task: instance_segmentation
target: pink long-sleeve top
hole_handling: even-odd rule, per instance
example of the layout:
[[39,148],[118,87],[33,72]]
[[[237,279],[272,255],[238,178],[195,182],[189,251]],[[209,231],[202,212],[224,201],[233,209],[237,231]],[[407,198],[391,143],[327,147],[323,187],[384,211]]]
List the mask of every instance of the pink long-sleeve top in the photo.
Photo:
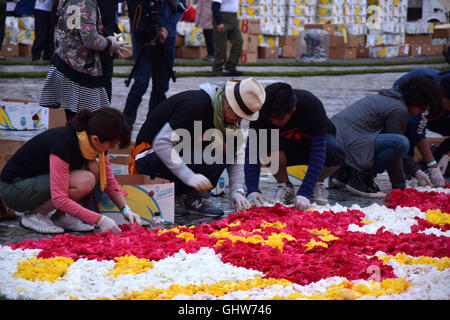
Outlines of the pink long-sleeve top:
[[[51,196],[54,207],[62,211],[91,225],[94,225],[99,217],[99,213],[93,211],[85,208],[73,200],[69,198],[69,164],[54,154],[50,154],[50,182]],[[106,172],[106,177],[107,183],[105,191],[110,197],[115,194],[123,192],[114,176],[111,169],[108,155],[105,156]]]

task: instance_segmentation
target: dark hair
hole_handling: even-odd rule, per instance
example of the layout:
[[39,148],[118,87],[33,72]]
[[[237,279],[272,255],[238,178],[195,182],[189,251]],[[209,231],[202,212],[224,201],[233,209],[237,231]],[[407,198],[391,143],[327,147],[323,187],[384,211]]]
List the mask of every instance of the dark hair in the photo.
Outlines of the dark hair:
[[292,112],[293,109],[297,102],[297,98],[289,84],[281,82],[277,82],[267,86],[265,89],[266,94],[266,98],[260,112],[265,118],[281,117]]
[[435,81],[433,77],[426,75],[428,76],[414,76],[404,81],[400,84],[399,89],[406,105],[409,106],[416,106],[422,111],[429,109],[429,118],[433,118],[437,117],[442,113],[443,107],[441,99],[441,90],[439,84]]
[[125,119],[121,111],[110,107],[106,107],[93,111],[82,109],[72,120],[67,123],[67,125],[76,131],[79,132],[86,130],[87,135],[95,135],[99,137],[100,142],[115,141],[119,140],[119,148],[124,148],[130,145],[131,139],[131,129],[128,123]]
[[441,92],[443,97],[450,100],[450,76],[448,76],[443,78],[442,78],[440,82]]

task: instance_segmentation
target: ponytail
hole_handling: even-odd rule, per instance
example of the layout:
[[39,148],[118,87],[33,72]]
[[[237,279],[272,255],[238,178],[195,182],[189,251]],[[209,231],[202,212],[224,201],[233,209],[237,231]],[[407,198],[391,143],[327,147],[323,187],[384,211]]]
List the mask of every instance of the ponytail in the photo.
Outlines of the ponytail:
[[87,135],[97,135],[101,143],[102,142],[111,141],[111,142],[118,141],[120,148],[125,148],[131,143],[131,128],[130,126],[124,117],[121,111],[110,107],[105,107],[94,111],[90,111],[86,109],[81,110],[72,120],[66,124],[76,132],[86,131]]
[[77,132],[80,132],[86,130],[88,126],[89,121],[91,117],[92,111],[85,109],[84,109],[79,112],[76,115],[73,119],[67,122],[67,126],[71,127],[73,129]]

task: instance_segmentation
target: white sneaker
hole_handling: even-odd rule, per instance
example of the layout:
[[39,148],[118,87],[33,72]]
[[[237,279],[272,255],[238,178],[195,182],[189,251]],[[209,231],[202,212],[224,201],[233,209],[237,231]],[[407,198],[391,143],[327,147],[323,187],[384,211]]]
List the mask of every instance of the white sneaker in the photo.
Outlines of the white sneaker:
[[47,214],[35,214],[25,213],[21,220],[21,225],[26,228],[30,229],[39,233],[43,233],[47,234],[54,233],[63,233],[64,229],[57,226],[50,219]]
[[325,187],[325,186],[324,182],[319,182],[319,180],[316,184],[311,200],[319,205],[324,205],[328,204],[328,193]]
[[293,184],[289,182],[287,183],[280,183],[276,186],[275,195],[275,201],[278,201],[285,204],[291,204],[294,202],[295,196],[295,192]]
[[83,232],[90,231],[94,230],[95,227],[85,223],[79,219],[71,216],[69,214],[65,214],[63,215],[59,215],[51,220],[55,223],[55,225],[68,231]]

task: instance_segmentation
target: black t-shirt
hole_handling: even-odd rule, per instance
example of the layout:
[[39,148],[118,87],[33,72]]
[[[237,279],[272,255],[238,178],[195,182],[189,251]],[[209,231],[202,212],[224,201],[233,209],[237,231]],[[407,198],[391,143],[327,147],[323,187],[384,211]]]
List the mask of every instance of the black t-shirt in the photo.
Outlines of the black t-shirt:
[[[297,98],[296,110],[295,111],[288,122],[283,127],[279,128],[280,141],[280,145],[287,143],[293,143],[297,142],[301,143],[305,142],[309,143],[312,136],[323,136],[327,133],[334,133],[335,131],[334,126],[327,116],[322,103],[314,94],[306,90],[294,89],[294,92]],[[261,116],[260,116],[257,121],[251,122],[250,127],[257,129],[263,128],[268,129],[277,129],[269,120]]]
[[202,135],[207,129],[214,128],[213,115],[214,110],[210,96],[202,90],[189,90],[177,94],[170,97],[159,104],[150,114],[139,131],[136,141],[136,146],[144,141],[152,144],[155,137],[165,124],[168,123],[174,131],[178,129],[185,129],[189,131],[192,139],[199,138],[194,136],[194,121],[202,121]]
[[80,169],[85,161],[81,154],[76,133],[73,129],[67,126],[63,126],[50,129],[43,132],[34,137],[23,145],[12,157],[6,164],[1,173],[1,179],[6,182],[12,183],[15,178],[28,178],[43,174],[47,174],[50,172],[49,163],[50,154],[54,154],[64,161],[69,163],[69,170],[73,170]]

